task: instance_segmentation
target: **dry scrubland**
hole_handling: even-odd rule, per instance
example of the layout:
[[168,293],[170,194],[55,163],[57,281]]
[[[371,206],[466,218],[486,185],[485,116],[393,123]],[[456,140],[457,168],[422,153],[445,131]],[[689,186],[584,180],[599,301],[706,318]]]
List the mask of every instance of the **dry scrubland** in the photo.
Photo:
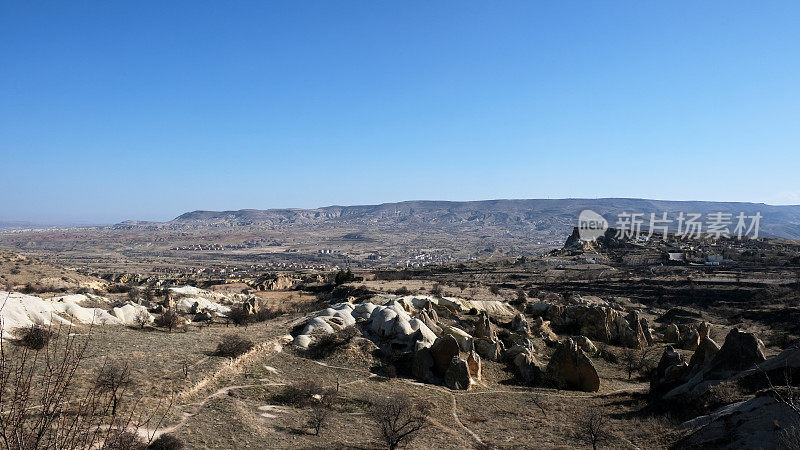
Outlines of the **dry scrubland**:
[[[764,339],[763,356],[774,357],[796,339],[797,293],[791,270],[781,273],[752,274],[756,281],[730,283],[717,280],[728,275],[723,271],[685,275],[682,268],[628,269],[605,265],[572,265],[570,276],[552,277],[553,267],[536,263],[500,260],[437,267],[376,278],[365,272],[367,279],[332,285],[332,273],[325,282],[302,283],[289,290],[254,291],[251,285],[241,282],[204,286],[231,308],[241,304],[241,298],[252,298],[267,315],[242,327],[220,315],[207,323],[188,312],[182,315],[195,321],[169,331],[162,326],[75,325],[66,330],[80,343],[90,342],[72,382],[72,389],[90,389],[105,366],[128,366],[131,383],[122,399],[122,412],[161,413],[164,419],[138,431],[145,437],[174,434],[189,448],[384,448],[374,416],[374,405],[402,393],[410,403],[429,407],[423,428],[403,444],[410,448],[592,448],[587,420],[600,417],[598,448],[683,448],[691,430],[679,424],[737,401],[752,399],[756,392],[734,383],[723,383],[695,402],[669,403],[650,395],[652,371],[665,353],[665,317],[673,306],[694,322],[711,323],[709,338],[721,346],[734,327]],[[422,382],[357,334],[332,342],[321,351],[303,350],[289,343],[313,314],[341,301],[367,302],[386,294],[457,297],[471,301],[500,302],[533,325],[541,313],[530,312],[540,301],[559,306],[569,305],[574,294],[600,296],[620,312],[634,311],[654,329],[654,343],[634,350],[592,339],[600,352],[588,355],[601,383],[597,392],[558,389],[551,384],[522,379],[516,360],[482,358],[482,376],[466,390],[450,389],[441,384]],[[90,296],[82,306],[106,309],[131,301],[144,302],[155,315],[164,310],[161,297],[143,300],[147,286],[139,286],[138,297],[118,290],[118,285],[5,252],[1,262],[6,288],[31,291],[44,299],[66,292],[95,292],[108,300]],[[563,326],[553,340],[535,332],[529,336],[537,363],[543,370],[563,341],[580,333]],[[471,311],[455,312],[439,304],[440,326],[461,326],[472,334],[481,315]],[[252,348],[240,356],[218,354],[218,345],[230,335],[252,343]],[[514,320],[492,317],[492,326],[507,339],[515,340]],[[696,351],[671,343],[683,360],[690,361]],[[629,357],[643,360],[631,370],[625,358]],[[322,421],[318,434],[310,422],[316,417]],[[21,348],[17,342],[5,341],[6,348]],[[718,446],[737,441],[717,441]]]
[[[596,367],[604,382],[600,392],[591,394],[579,392],[517,386],[502,363],[484,361],[482,382],[469,391],[456,391],[403,378],[389,378],[376,374],[380,361],[367,354],[340,352],[319,360],[307,359],[303,353],[281,344],[291,321],[300,315],[289,315],[266,323],[240,327],[218,325],[171,333],[155,329],[138,330],[124,327],[93,327],[88,354],[78,378],[87,384],[106,358],[130,364],[134,382],[129,398],[141,399],[140,407],[146,409],[158,406],[160,400],[175,396],[172,410],[162,428],[181,437],[190,448],[289,448],[334,447],[379,448],[375,428],[369,418],[369,402],[401,391],[433,404],[430,423],[415,440],[417,446],[445,448],[480,447],[488,444],[510,448],[525,446],[568,448],[585,445],[578,423],[588,410],[601,409],[611,417],[610,426],[619,440],[613,446],[632,448],[651,448],[668,444],[671,424],[662,419],[637,418],[635,412],[644,407],[645,383],[629,380],[619,366],[600,360]],[[287,385],[311,378],[326,388],[339,388],[327,425],[317,437],[306,425],[313,404],[300,406],[285,402],[281,397]],[[214,355],[216,345],[223,336],[232,332],[261,344],[257,350],[235,360]],[[83,334],[90,330],[84,326],[72,331]],[[188,376],[184,376],[184,362],[188,367]],[[653,433],[654,426],[664,433]]]

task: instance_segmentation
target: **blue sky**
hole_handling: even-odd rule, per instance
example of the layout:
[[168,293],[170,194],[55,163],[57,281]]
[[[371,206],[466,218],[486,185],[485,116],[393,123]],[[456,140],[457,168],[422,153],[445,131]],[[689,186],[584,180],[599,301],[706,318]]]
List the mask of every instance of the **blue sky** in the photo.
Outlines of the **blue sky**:
[[166,220],[189,210],[324,206],[334,204],[366,204],[416,199],[467,200],[502,198],[633,197],[681,200],[749,201],[782,204],[800,204],[800,2],[782,2],[490,2],[172,1],[56,2],[0,1],[0,154],[5,192],[0,198],[0,220],[18,220],[109,223],[127,219]]

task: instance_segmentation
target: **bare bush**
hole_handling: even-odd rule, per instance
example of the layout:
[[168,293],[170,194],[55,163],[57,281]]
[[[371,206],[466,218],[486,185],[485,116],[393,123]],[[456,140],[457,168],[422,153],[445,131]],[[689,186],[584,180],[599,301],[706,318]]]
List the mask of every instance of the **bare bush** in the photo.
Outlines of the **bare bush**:
[[228,319],[236,326],[247,326],[251,320],[251,315],[247,308],[246,308],[244,304],[238,304],[231,307],[230,311],[227,315]]
[[428,403],[415,400],[406,394],[400,393],[374,401],[372,405],[371,416],[376,423],[381,440],[391,450],[395,449],[402,444],[411,442],[419,432],[427,425],[431,407]]
[[441,298],[443,295],[443,290],[442,286],[438,283],[434,284],[430,291],[430,293],[432,296]]
[[308,419],[307,423],[308,427],[314,431],[314,436],[319,436],[322,429],[326,426],[329,419],[330,411],[329,409],[322,407],[315,407],[310,410]]
[[260,304],[258,310],[253,314],[251,318],[253,322],[263,322],[274,319],[279,316],[283,313],[278,309],[269,307],[263,304]]
[[781,431],[779,439],[779,448],[790,450],[800,450],[800,420],[795,420],[793,424],[787,427]]
[[[77,387],[76,378],[78,368],[84,360],[91,336],[79,343],[77,336],[70,333],[71,328],[53,330],[49,345],[43,351],[34,351],[26,346],[9,346],[3,338],[2,324],[0,322],[0,409],[2,416],[0,423],[0,448],[15,450],[30,449],[62,449],[73,450],[95,448],[107,441],[109,449],[122,430],[137,430],[151,423],[161,407],[154,408],[149,416],[141,418],[134,424],[135,403],[122,414],[113,414],[114,400],[94,384],[86,389]],[[117,408],[122,404],[121,391],[117,391],[120,395],[117,401]],[[165,417],[161,416],[152,427],[156,428]]]
[[221,342],[217,345],[216,353],[218,356],[231,357],[237,357],[249,351],[253,348],[254,344],[251,340],[247,339],[235,334],[224,335]]
[[182,440],[173,434],[169,433],[162,434],[150,444],[147,448],[150,450],[179,450],[184,448],[185,446]]
[[127,291],[128,299],[133,302],[137,302],[139,299],[141,294],[141,290],[139,288],[133,287]]
[[639,350],[628,348],[623,349],[620,359],[627,373],[628,380],[630,380],[634,373],[638,373],[643,376],[647,375],[650,369],[650,366],[648,358],[653,352],[653,348],[647,347]]
[[35,324],[24,329],[19,339],[20,344],[34,350],[40,350],[47,346],[52,337],[53,334],[50,328]]
[[149,313],[144,309],[140,309],[134,317],[134,322],[142,329],[150,323],[151,317]]
[[276,399],[282,403],[300,407],[315,403],[330,404],[335,393],[334,391],[327,389],[321,384],[315,380],[309,379],[305,379],[289,384],[284,387],[283,391]]
[[144,450],[147,448],[147,444],[135,433],[128,431],[119,431],[114,433],[113,433],[104,440],[101,450]]
[[181,322],[181,318],[176,312],[170,309],[156,317],[154,324],[159,327],[166,328],[171,332],[173,329],[178,327]]
[[612,437],[609,424],[608,418],[596,409],[592,409],[587,412],[579,419],[578,427],[579,436],[583,441],[592,446],[593,450],[597,450],[599,444],[609,441]]
[[112,407],[111,414],[116,415],[120,397],[126,389],[132,385],[132,380],[129,368],[127,363],[111,362],[107,361],[100,370],[95,381],[95,385],[99,392],[108,394],[112,401]]
[[541,395],[538,393],[534,393],[531,397],[530,401],[537,407],[541,410],[546,419],[547,415]]
[[313,359],[318,359],[326,357],[332,354],[339,348],[349,343],[354,338],[360,335],[360,331],[354,326],[350,326],[332,333],[328,333],[318,336],[316,340],[310,345],[306,351],[306,355]]

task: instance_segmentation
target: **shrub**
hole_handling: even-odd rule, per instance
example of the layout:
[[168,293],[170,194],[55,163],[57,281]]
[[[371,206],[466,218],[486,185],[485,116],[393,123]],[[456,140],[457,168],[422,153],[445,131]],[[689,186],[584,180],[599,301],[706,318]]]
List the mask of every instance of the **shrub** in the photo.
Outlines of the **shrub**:
[[339,285],[354,281],[355,278],[354,275],[350,269],[345,270],[341,270],[335,275],[334,284]]
[[598,444],[608,441],[612,438],[608,418],[600,412],[595,409],[591,409],[579,419],[578,427],[579,436],[583,441],[592,446],[593,450],[597,450]]
[[[0,340],[0,394],[0,409],[2,416],[0,431],[4,448],[79,450],[90,448],[100,448],[111,450],[126,448],[141,449],[130,437],[122,434],[120,430],[157,429],[164,416],[159,416],[162,404],[147,413],[137,412],[136,405],[129,406],[125,397],[125,412],[114,415],[108,414],[112,407],[112,399],[95,386],[84,387],[75,375],[81,367],[86,367],[87,350],[91,339],[78,338],[68,329],[58,327],[52,331],[50,344],[42,352],[44,356],[24,346],[8,346],[5,340]],[[132,422],[132,417],[142,417],[137,423]],[[164,415],[171,407],[164,408]]]
[[282,403],[297,406],[304,406],[317,401],[314,396],[317,396],[325,401],[333,396],[333,392],[324,388],[324,386],[315,380],[309,379],[304,379],[287,385],[277,399]]
[[50,329],[40,325],[32,325],[24,329],[20,338],[20,343],[25,346],[34,350],[41,350],[47,345],[52,337],[52,332]]
[[307,423],[308,427],[314,430],[314,435],[319,436],[320,432],[326,425],[328,421],[330,412],[327,408],[321,407],[315,407],[310,411],[309,416]]
[[251,320],[251,315],[247,309],[243,304],[237,304],[232,307],[230,311],[227,315],[228,319],[236,326],[240,326],[241,325],[246,326]]
[[416,401],[406,394],[400,393],[372,402],[371,417],[376,423],[381,441],[391,450],[395,449],[402,444],[412,441],[418,432],[426,426],[430,411],[430,405],[424,402]]
[[310,345],[306,351],[306,355],[313,359],[319,359],[329,356],[342,346],[347,344],[354,338],[360,335],[359,331],[355,326],[351,326],[332,333],[328,333],[318,336],[316,340]]
[[500,287],[495,285],[494,285],[490,287],[490,292],[494,295],[499,295],[500,293]]
[[271,308],[261,304],[257,312],[251,316],[251,320],[255,322],[263,322],[274,319],[280,315],[281,311],[275,308]]
[[134,318],[134,323],[138,324],[140,327],[142,329],[151,322],[151,315],[144,309],[140,309],[136,314]]
[[141,294],[141,292],[139,288],[133,287],[127,291],[128,299],[133,302],[137,302]]
[[144,450],[147,448],[147,444],[141,440],[137,434],[129,431],[117,431],[119,432],[114,432],[106,438],[100,450]]
[[173,434],[169,433],[164,433],[152,442],[147,448],[151,450],[179,450],[184,448],[184,444],[182,440]]
[[430,292],[432,296],[437,297],[442,297],[443,295],[443,289],[441,285],[437,283],[433,285]]
[[254,344],[252,341],[235,334],[230,334],[223,337],[221,342],[217,345],[216,353],[218,356],[231,357],[237,357],[249,351],[253,348]]
[[396,295],[403,296],[411,295],[412,293],[406,286],[402,286],[394,291],[395,296]]
[[99,392],[109,394],[112,400],[112,415],[116,414],[120,397],[124,390],[132,384],[129,367],[126,363],[121,363],[113,362],[104,365],[99,372],[96,380],[95,385]]
[[180,324],[181,318],[177,313],[170,309],[156,317],[154,324],[159,327],[166,328],[171,332],[175,328]]

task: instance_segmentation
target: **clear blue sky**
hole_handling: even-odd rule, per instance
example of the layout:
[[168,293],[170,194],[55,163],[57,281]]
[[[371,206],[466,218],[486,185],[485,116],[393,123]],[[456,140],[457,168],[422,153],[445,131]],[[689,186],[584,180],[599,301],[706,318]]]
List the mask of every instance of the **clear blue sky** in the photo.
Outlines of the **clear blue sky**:
[[114,222],[126,219],[168,220],[188,210],[324,206],[334,204],[366,204],[415,199],[469,200],[503,198],[616,197],[800,203],[800,2],[645,2],[289,1],[138,1],[56,2],[0,1],[0,152],[3,186],[0,198],[0,220]]

